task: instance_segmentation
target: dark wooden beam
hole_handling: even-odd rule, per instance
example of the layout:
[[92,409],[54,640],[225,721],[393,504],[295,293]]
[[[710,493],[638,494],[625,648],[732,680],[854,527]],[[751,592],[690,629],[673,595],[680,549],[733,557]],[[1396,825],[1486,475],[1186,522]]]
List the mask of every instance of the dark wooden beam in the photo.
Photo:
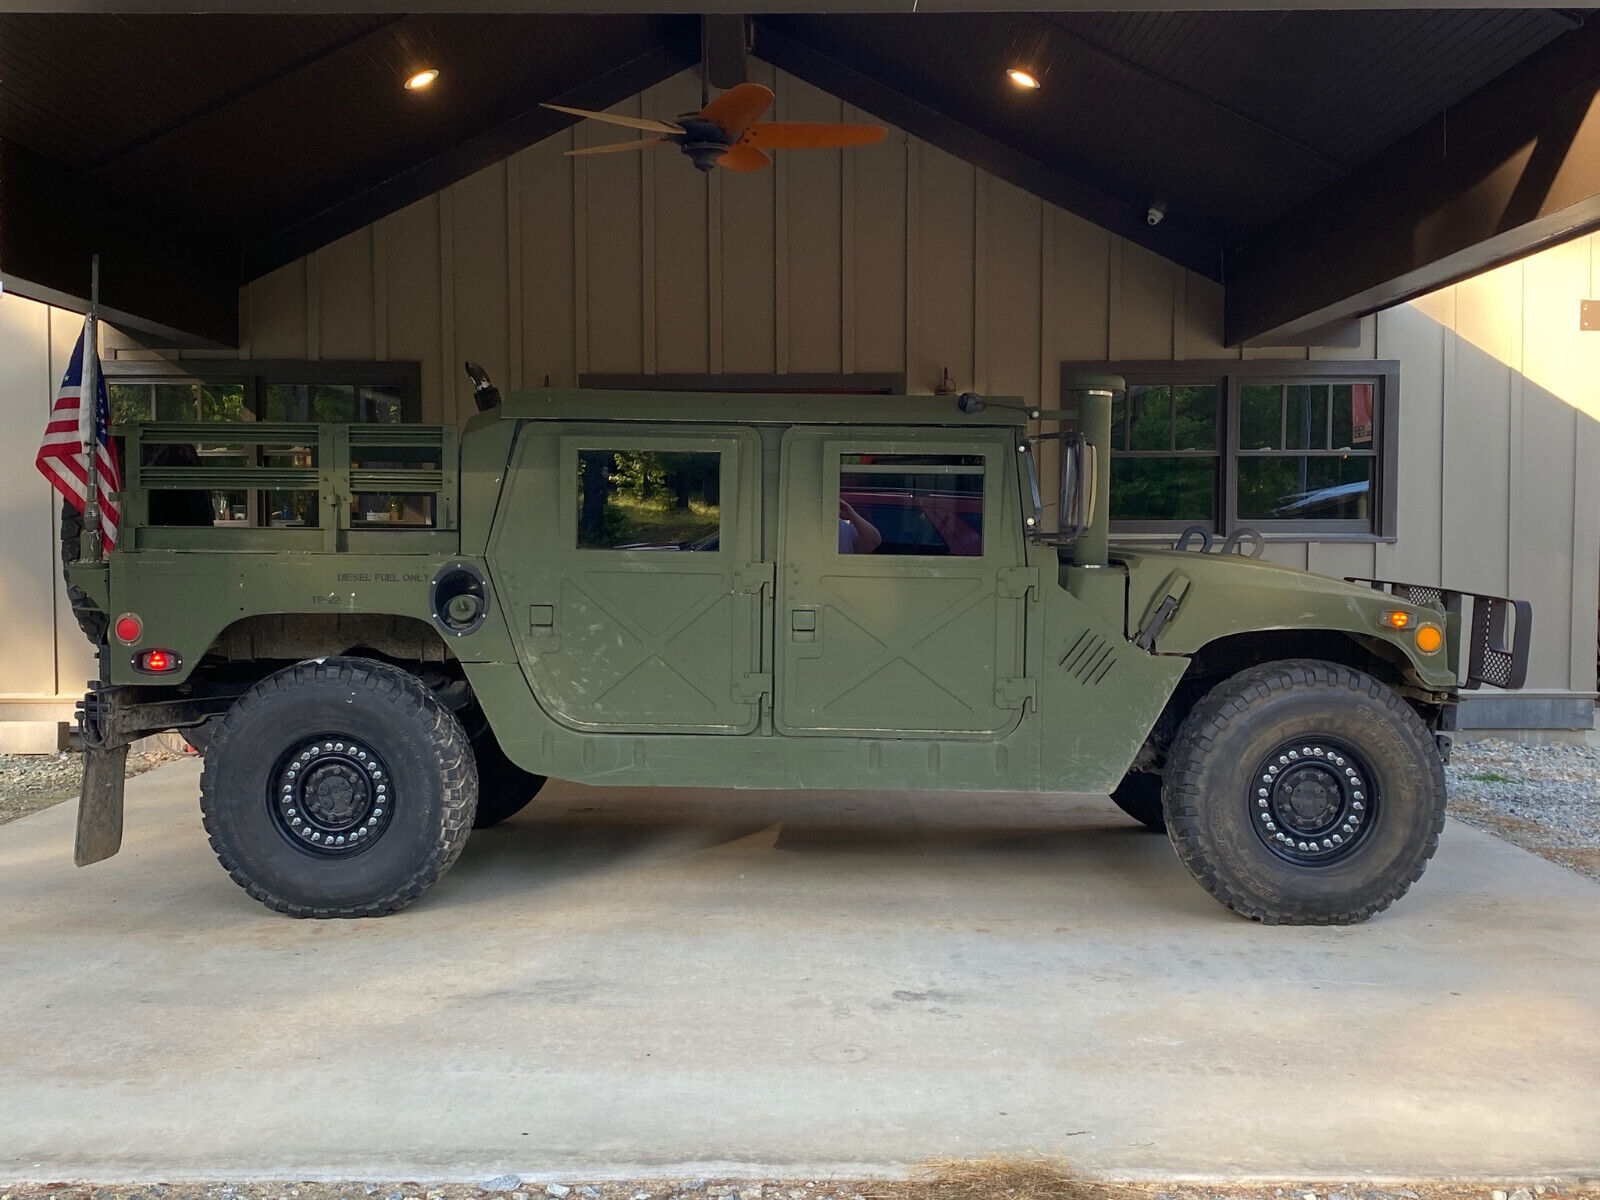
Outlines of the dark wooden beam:
[[757,21],[753,54],[862,110],[1023,189],[1214,281],[1222,278],[1222,248],[1172,216],[1153,227],[1146,221],[1147,205],[1112,194],[1080,178],[1058,165],[1042,162],[836,60],[765,22]]
[[1600,227],[1600,20],[1565,35],[1339,182],[1322,191],[1227,254],[1224,336],[1228,345],[1267,345],[1303,342],[1316,328],[1358,317],[1407,300]]
[[[534,106],[507,121],[460,142],[445,153],[409,167],[377,185],[344,198],[324,210],[245,248],[243,261],[243,279],[252,280],[448,186],[576,123],[573,117]],[[698,22],[684,34],[563,93],[540,99],[575,107],[602,110],[676,74],[698,62]]]
[[749,39],[749,18],[741,13],[708,13],[702,17],[702,55],[708,83],[714,88],[729,89],[748,81],[747,58]]
[[0,137],[0,277],[9,291],[74,311],[88,308],[91,255],[101,257],[101,312],[105,319],[151,346],[226,348],[238,344],[238,249],[223,239],[196,228],[194,221],[147,211],[24,148]]
[[[821,13],[1036,12],[1279,10],[1289,7],[1284,0],[976,0],[736,0],[702,1],[693,7],[700,12],[739,12],[755,14]],[[88,13],[390,13],[396,8],[394,0],[28,0],[28,11]],[[592,13],[603,8],[577,0],[409,0],[404,9],[410,13]],[[1423,9],[1440,7],[1439,0],[1318,0],[1316,7],[1326,9],[1363,9],[1380,8]],[[676,14],[686,11],[682,0],[606,0],[603,12]],[[1532,9],[1549,7],[1547,0],[1472,0],[1451,7]]]

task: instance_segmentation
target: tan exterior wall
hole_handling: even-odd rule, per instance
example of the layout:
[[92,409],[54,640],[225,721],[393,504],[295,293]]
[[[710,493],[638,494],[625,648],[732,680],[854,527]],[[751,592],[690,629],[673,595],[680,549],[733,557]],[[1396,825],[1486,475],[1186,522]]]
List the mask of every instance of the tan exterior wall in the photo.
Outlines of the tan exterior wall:
[[[571,385],[582,372],[905,372],[911,392],[931,392],[947,367],[958,388],[1057,404],[1062,360],[1239,358],[1221,346],[1221,288],[897,130],[880,147],[779,155],[773,169],[749,176],[696,173],[671,150],[573,160],[563,150],[624,135],[582,126],[541,143],[250,284],[240,296],[245,356],[420,360],[424,420],[464,419],[471,407],[461,360],[480,360],[502,386]],[[1600,292],[1589,238],[1365,320],[1358,349],[1244,351],[1246,357],[1394,358],[1401,361],[1399,539],[1395,544],[1275,543],[1270,557],[1333,575],[1380,575],[1532,598],[1539,618],[1529,688],[1571,694],[1595,691],[1595,597],[1600,578],[1600,424],[1600,334],[1577,333],[1577,299]],[[754,63],[777,94],[774,118],[825,121],[871,119],[803,83]],[[42,416],[56,365],[35,357],[17,373],[0,335],[0,404]],[[21,680],[0,685],[8,694],[80,669],[55,646],[78,637],[72,627],[53,638],[35,629]],[[687,72],[616,108],[631,115],[666,115],[698,107],[698,80]],[[52,590],[40,572],[51,549],[43,484],[30,475],[25,486],[39,515],[28,546],[30,605]],[[30,424],[0,494],[33,469]],[[0,300],[0,323],[52,325],[39,305],[11,318]]]
[[53,491],[32,465],[55,392],[82,327],[83,317],[9,294],[0,295],[0,500],[0,642],[0,752],[53,750],[57,743],[57,722],[71,719],[72,710],[94,668],[93,655],[72,618],[61,583],[57,521],[59,510]]

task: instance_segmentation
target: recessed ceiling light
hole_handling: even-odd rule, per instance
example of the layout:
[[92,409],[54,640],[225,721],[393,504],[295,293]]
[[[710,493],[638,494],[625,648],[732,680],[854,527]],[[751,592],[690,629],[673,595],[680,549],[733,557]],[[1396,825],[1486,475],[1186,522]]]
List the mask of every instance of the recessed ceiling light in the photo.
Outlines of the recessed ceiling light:
[[428,68],[419,71],[407,78],[404,84],[406,90],[423,90],[433,84],[439,75],[439,70],[432,68]]
[[1041,85],[1037,77],[1027,70],[1021,67],[1012,67],[1007,70],[1006,74],[1016,86],[1028,89],[1039,89]]

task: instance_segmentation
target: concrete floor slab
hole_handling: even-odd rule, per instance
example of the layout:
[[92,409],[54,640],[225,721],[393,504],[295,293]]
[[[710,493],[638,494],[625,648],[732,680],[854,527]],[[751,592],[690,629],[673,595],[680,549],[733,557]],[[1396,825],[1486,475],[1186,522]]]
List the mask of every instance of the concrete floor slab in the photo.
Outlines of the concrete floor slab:
[[557,785],[513,823],[475,836],[452,873],[412,909],[380,921],[302,923],[268,913],[228,881],[207,849],[196,806],[198,766],[185,761],[130,781],[127,847],[117,859],[80,872],[71,867],[71,804],[0,827],[0,1178],[474,1178],[495,1174],[695,1174],[717,1163],[779,1174],[890,1169],[928,1157],[1046,1151],[1100,1173],[1294,1177],[1520,1175],[1600,1170],[1600,887],[1485,834],[1453,823],[1430,873],[1399,906],[1363,927],[1270,929],[1235,918],[1194,886],[1167,845],[1094,797],[1004,798],[624,790]]

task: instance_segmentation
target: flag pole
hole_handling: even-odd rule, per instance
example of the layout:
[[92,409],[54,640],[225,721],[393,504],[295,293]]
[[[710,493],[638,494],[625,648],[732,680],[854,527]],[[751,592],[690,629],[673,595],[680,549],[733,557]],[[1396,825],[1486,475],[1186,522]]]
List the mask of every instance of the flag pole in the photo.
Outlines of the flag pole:
[[80,561],[98,562],[101,558],[102,540],[101,508],[98,488],[99,466],[97,348],[98,336],[99,256],[95,253],[91,259],[91,296],[83,334],[83,355],[80,384],[79,417],[80,436],[84,450],[86,471],[83,522],[80,541]]

